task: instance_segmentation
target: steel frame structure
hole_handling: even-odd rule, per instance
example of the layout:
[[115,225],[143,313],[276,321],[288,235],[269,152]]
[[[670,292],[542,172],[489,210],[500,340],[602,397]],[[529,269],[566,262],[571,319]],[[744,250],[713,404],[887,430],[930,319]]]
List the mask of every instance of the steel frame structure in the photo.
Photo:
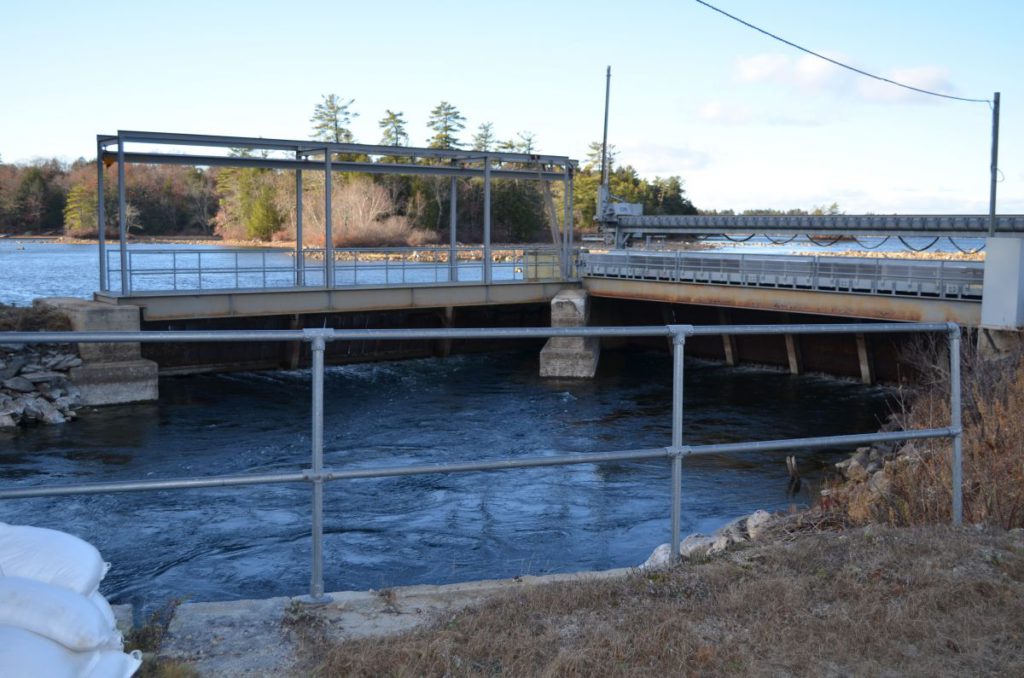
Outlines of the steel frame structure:
[[[662,459],[671,463],[671,559],[678,560],[681,535],[682,460],[689,455],[854,446],[879,442],[894,442],[914,439],[949,438],[952,442],[951,514],[953,525],[963,523],[961,388],[961,329],[954,323],[858,323],[852,324],[752,325],[697,326],[673,325],[634,327],[419,329],[342,330],[328,329],[249,331],[81,332],[0,332],[0,343],[153,342],[240,342],[307,341],[312,349],[311,390],[311,459],[310,468],[288,473],[232,475],[29,487],[5,489],[0,485],[0,499],[289,483],[309,483],[312,487],[311,577],[309,594],[302,599],[316,605],[330,601],[323,582],[323,535],[324,483],[334,481],[419,475],[494,471],[553,466]],[[583,454],[525,457],[449,464],[351,469],[324,467],[324,357],[327,342],[340,340],[495,339],[613,336],[668,337],[672,342],[672,377],[673,381],[671,443],[665,447]],[[951,420],[945,427],[890,432],[714,444],[692,445],[684,444],[684,355],[687,336],[744,335],[903,333],[913,332],[945,333],[948,343]]]
[[[97,135],[97,220],[99,236],[100,291],[107,292],[104,187],[104,167],[116,163],[118,175],[118,228],[121,265],[121,289],[124,294],[129,288],[127,260],[127,221],[125,171],[126,163],[167,164],[194,166],[245,167],[294,171],[296,183],[296,264],[301,267],[303,259],[302,210],[302,172],[307,171],[323,172],[325,176],[325,219],[326,269],[324,288],[334,286],[331,210],[331,180],[334,171],[376,174],[449,176],[454,189],[457,178],[482,178],[484,183],[483,236],[485,282],[491,283],[491,185],[493,179],[513,179],[564,182],[563,209],[560,241],[562,274],[567,277],[573,236],[572,182],[578,162],[565,156],[489,151],[477,151],[322,142],[316,141],[120,130],[116,135]],[[225,148],[284,153],[293,157],[239,157],[198,152],[210,148]],[[450,197],[450,249],[454,253],[457,246],[456,193],[453,189]],[[558,217],[552,204],[548,218],[557,224]],[[394,162],[373,162],[371,158],[393,158]],[[153,152],[154,147],[175,147],[166,152]],[[140,150],[127,150],[129,144],[142,146]]]
[[623,247],[628,239],[670,234],[691,236],[764,234],[785,235],[891,236],[1006,237],[1024,237],[1024,215],[823,215],[617,215],[608,211],[602,217],[602,225],[605,230],[614,234],[616,247]]

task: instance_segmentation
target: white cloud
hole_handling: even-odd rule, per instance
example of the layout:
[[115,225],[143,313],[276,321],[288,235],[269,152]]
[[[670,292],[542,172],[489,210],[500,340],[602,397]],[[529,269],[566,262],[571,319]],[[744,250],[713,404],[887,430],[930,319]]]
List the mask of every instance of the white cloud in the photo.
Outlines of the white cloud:
[[697,117],[704,121],[717,124],[732,125],[762,124],[780,126],[816,126],[828,123],[836,119],[836,113],[833,111],[826,113],[811,110],[783,111],[776,110],[770,111],[756,110],[744,104],[734,104],[716,100],[703,104],[697,111]]
[[[764,53],[736,59],[734,66],[735,76],[738,81],[750,83],[765,82],[773,82],[796,88],[816,90],[836,87],[844,83],[845,73],[837,66],[814,56],[806,55],[795,57],[773,53]],[[841,61],[841,55],[827,55]]]
[[746,57],[738,57],[735,62],[736,77],[743,82],[755,82],[774,79],[789,68],[790,58],[780,54],[758,54]]
[[[734,66],[735,79],[744,83],[775,83],[794,89],[809,91],[831,91],[842,96],[856,96],[866,101],[880,103],[926,103],[933,98],[884,82],[861,76],[812,55],[791,56],[772,53],[763,53],[736,59]],[[879,75],[891,80],[922,89],[955,95],[955,88],[949,79],[948,69],[933,65],[896,68]],[[840,62],[850,63],[842,54],[822,52],[826,56]]]
[[[919,88],[946,94],[955,94],[955,88],[949,79],[947,70],[937,66],[921,66],[917,67],[894,69],[882,76],[894,81]],[[886,103],[891,102],[900,102],[927,103],[936,99],[885,82],[865,78],[858,81],[858,90],[861,96],[867,100]]]
[[688,147],[645,143],[626,143],[621,146],[620,158],[635,167],[642,176],[663,176],[682,175],[703,169],[710,164],[710,156],[706,152]]

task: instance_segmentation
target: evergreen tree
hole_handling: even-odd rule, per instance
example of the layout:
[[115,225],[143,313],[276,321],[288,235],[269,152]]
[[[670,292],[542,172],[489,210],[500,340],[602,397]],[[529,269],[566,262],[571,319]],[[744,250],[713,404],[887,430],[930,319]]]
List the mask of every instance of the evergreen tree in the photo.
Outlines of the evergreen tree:
[[493,125],[490,121],[480,125],[477,132],[473,137],[473,144],[472,149],[476,151],[490,151],[495,143],[495,139],[492,131]]
[[526,132],[518,132],[517,135],[520,139],[514,143],[514,151],[527,154],[532,154],[535,152],[536,140],[535,142],[536,135],[533,133],[528,131]]
[[313,125],[313,133],[312,138],[333,143],[350,143],[354,142],[354,136],[348,126],[353,118],[359,115],[349,110],[355,99],[344,101],[334,93],[327,95],[322,95],[323,101],[315,106],[313,115],[310,120]]
[[406,129],[406,122],[402,112],[394,112],[389,109],[385,110],[385,117],[379,120],[378,124],[382,131],[381,145],[398,146],[408,145],[409,138]]
[[95,189],[91,190],[83,185],[77,184],[70,189],[67,195],[67,201],[63,212],[64,216],[64,231],[66,235],[77,237],[86,237],[99,233],[96,227],[97,205]]
[[442,101],[431,111],[428,126],[435,133],[428,141],[428,147],[438,149],[456,149],[462,146],[456,135],[465,128],[465,117],[459,112],[457,108],[446,101]]

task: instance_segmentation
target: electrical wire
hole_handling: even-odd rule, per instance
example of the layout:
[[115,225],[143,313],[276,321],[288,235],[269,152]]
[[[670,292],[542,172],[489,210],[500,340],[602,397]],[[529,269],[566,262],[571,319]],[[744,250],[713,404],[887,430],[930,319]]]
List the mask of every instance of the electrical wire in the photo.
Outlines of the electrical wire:
[[915,252],[922,252],[927,250],[934,246],[938,241],[940,237],[935,237],[929,244],[922,248],[916,248],[911,245],[906,241],[902,235],[901,236],[897,236],[901,243],[908,249]]
[[841,240],[845,236],[837,236],[828,243],[824,243],[819,242],[812,236],[808,234],[806,237],[809,242],[819,247],[829,247],[835,244]]
[[783,38],[724,11],[702,0],[695,1],[743,25],[785,44],[811,55],[858,74],[902,88],[924,94],[942,98],[974,103],[986,103],[992,106],[992,100],[961,97],[927,90],[902,83],[874,74],[846,64],[813,51]]
[[767,234],[765,234],[765,238],[774,245],[785,245],[789,243],[794,241],[798,236],[798,234],[793,236],[786,240],[776,240]]
[[753,238],[755,234],[753,232],[745,238],[733,238],[727,234],[721,234],[728,240],[738,243],[746,242]]
[[964,249],[957,243],[953,237],[948,237],[949,241],[953,244],[956,249],[965,254],[970,255],[976,254],[984,249],[985,245],[983,244],[976,248],[972,250],[968,250]]
[[865,245],[858,237],[854,237],[854,241],[860,246],[864,249],[871,250],[877,249],[884,244],[889,240],[891,236],[886,236],[873,247]]

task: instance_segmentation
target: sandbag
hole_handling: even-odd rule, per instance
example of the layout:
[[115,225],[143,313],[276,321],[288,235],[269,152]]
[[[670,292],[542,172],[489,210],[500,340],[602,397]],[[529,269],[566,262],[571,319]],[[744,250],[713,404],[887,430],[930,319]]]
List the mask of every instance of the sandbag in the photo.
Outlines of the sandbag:
[[98,652],[98,660],[92,669],[82,674],[86,678],[130,678],[138,669],[142,662],[142,653],[137,650],[129,654],[117,651],[104,651]]
[[28,578],[65,588],[86,596],[97,590],[109,567],[95,547],[80,538],[56,530],[27,526],[18,526],[0,523],[0,571],[3,575]]
[[101,613],[109,629],[116,629],[117,623],[116,617],[111,606],[104,596],[98,590],[88,597],[90,601],[94,604]]
[[103,612],[87,597],[64,588],[22,577],[0,576],[0,625],[13,626],[27,630],[54,641],[71,650],[82,651],[101,649],[121,650],[123,646],[121,634],[111,627]]
[[97,651],[75,652],[49,639],[22,628],[7,626],[0,626],[0,676],[15,678],[31,678],[35,677],[58,678],[78,678],[83,675],[96,676],[102,675],[93,672],[100,660],[101,653]]

